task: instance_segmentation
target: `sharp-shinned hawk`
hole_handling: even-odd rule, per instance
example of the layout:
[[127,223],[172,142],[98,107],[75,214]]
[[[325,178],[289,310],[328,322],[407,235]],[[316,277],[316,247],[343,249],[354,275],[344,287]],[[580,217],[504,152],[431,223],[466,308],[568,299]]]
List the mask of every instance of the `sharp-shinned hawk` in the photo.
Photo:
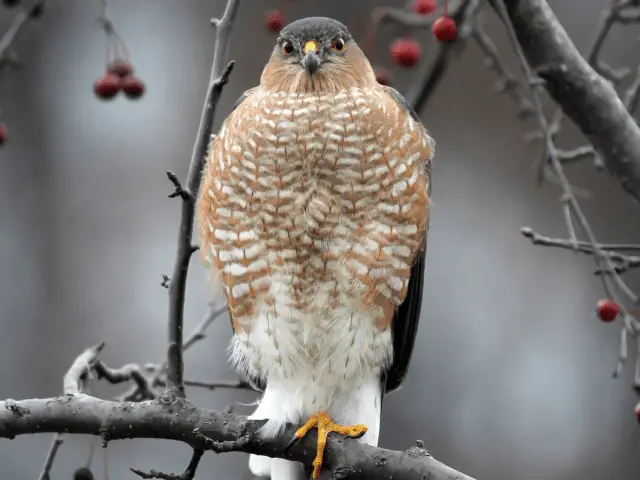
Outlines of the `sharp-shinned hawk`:
[[[435,143],[404,98],[394,89],[377,83],[372,67],[344,25],[330,18],[313,17],[295,21],[282,30],[258,86],[245,92],[210,144],[197,210],[202,253],[213,279],[223,286],[233,327],[231,358],[238,371],[265,392],[251,418],[268,420],[260,433],[272,437],[287,423],[306,424],[295,434],[299,439],[311,428],[318,427],[318,446],[312,478],[319,476],[327,433],[333,431],[357,437],[368,444],[378,445],[382,396],[400,386],[407,372],[420,314],[430,209],[430,169]],[[278,480],[304,479],[302,464],[253,455],[249,461],[252,473]]]

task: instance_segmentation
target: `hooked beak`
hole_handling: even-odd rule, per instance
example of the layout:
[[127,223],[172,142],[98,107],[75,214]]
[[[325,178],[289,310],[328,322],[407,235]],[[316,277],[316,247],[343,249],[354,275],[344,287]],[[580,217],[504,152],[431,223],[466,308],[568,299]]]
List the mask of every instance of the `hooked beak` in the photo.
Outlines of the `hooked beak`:
[[316,42],[312,41],[308,41],[305,45],[303,51],[305,55],[302,61],[302,64],[309,74],[309,75],[313,75],[318,69],[320,65],[320,59],[317,53],[318,51]]

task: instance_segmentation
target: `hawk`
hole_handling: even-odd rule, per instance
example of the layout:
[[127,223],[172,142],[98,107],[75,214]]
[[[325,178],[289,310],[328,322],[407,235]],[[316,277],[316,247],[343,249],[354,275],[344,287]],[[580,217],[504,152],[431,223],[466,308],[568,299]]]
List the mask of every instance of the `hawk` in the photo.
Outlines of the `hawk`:
[[[312,428],[318,428],[317,454],[313,464],[313,479],[319,478],[327,433],[338,432],[377,446],[383,395],[399,387],[407,372],[420,315],[430,204],[430,172],[435,143],[405,99],[394,89],[378,83],[368,60],[343,24],[330,18],[314,17],[294,21],[282,30],[258,85],[244,93],[210,144],[197,203],[197,220],[203,258],[214,281],[224,290],[233,330],[229,356],[237,371],[264,392],[252,419],[268,419],[260,433],[266,437],[275,436],[287,422],[303,426],[295,434],[300,439]],[[248,463],[253,474],[279,480],[304,479],[306,470],[300,463],[252,455]]]

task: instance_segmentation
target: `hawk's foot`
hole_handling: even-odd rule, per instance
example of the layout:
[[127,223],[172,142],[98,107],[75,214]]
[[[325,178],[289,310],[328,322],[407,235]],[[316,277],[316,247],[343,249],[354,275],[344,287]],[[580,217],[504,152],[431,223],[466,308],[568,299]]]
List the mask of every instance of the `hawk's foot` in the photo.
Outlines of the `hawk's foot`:
[[312,428],[316,427],[318,431],[317,446],[316,456],[313,462],[313,473],[312,478],[316,480],[319,478],[323,460],[324,451],[329,433],[334,432],[353,438],[359,438],[367,432],[368,427],[362,424],[347,426],[339,425],[333,422],[326,412],[318,412],[310,417],[306,423],[296,431],[294,440],[303,438]]

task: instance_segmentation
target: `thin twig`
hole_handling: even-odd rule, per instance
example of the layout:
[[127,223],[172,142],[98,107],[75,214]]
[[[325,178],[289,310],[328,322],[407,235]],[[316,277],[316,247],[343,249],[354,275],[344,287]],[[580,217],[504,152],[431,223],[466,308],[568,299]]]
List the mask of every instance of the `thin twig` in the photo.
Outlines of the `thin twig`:
[[154,470],[147,472],[134,468],[130,468],[131,471],[140,477],[146,479],[178,480],[193,480],[200,461],[205,451],[201,449],[194,449],[190,462],[182,474],[175,474],[165,473]]
[[50,473],[57,454],[58,450],[64,441],[61,433],[56,433],[53,438],[51,445],[42,470],[39,477],[39,480],[50,480]]
[[628,111],[633,114],[637,110],[640,96],[640,66],[638,66],[636,71],[636,75],[633,81],[625,93],[624,100],[624,104]]
[[485,64],[499,75],[496,84],[496,90],[500,93],[506,93],[518,106],[517,116],[523,119],[527,118],[534,114],[534,110],[532,105],[526,94],[525,85],[514,75],[510,71],[502,57],[497,47],[489,35],[484,31],[482,23],[482,16],[479,14],[474,16],[471,22],[471,36],[478,46],[485,57]]
[[[193,224],[195,215],[195,206],[193,201],[183,199],[176,261],[169,286],[169,344],[167,356],[167,381],[166,390],[168,394],[184,397],[183,370],[183,321],[187,274],[190,259],[194,251],[192,243]],[[191,199],[195,198],[199,189],[203,164],[211,136],[216,106],[223,87],[227,82],[233,66],[233,61],[225,67],[224,64],[230,44],[231,30],[239,5],[239,0],[228,0],[222,19],[211,22],[216,26],[216,42],[209,84],[188,172],[185,191],[191,195]]]
[[[555,238],[544,236],[534,231],[529,227],[522,227],[521,234],[527,238],[529,238],[534,245],[547,246],[571,250],[588,255],[594,255],[594,250],[589,242],[579,241],[570,239]],[[615,270],[618,274],[623,273],[632,268],[640,267],[640,256],[629,255],[623,254],[610,248],[605,249],[603,244],[599,244],[599,247],[612,262]],[[596,270],[595,274],[611,274],[608,271]]]
[[[241,390],[244,389],[253,390],[253,387],[247,382],[241,380],[219,381],[212,381],[210,382],[185,379],[184,383],[186,387],[191,387],[202,388],[210,390],[225,389],[237,389]],[[165,385],[165,381],[162,379],[158,379],[157,384],[161,386]]]

